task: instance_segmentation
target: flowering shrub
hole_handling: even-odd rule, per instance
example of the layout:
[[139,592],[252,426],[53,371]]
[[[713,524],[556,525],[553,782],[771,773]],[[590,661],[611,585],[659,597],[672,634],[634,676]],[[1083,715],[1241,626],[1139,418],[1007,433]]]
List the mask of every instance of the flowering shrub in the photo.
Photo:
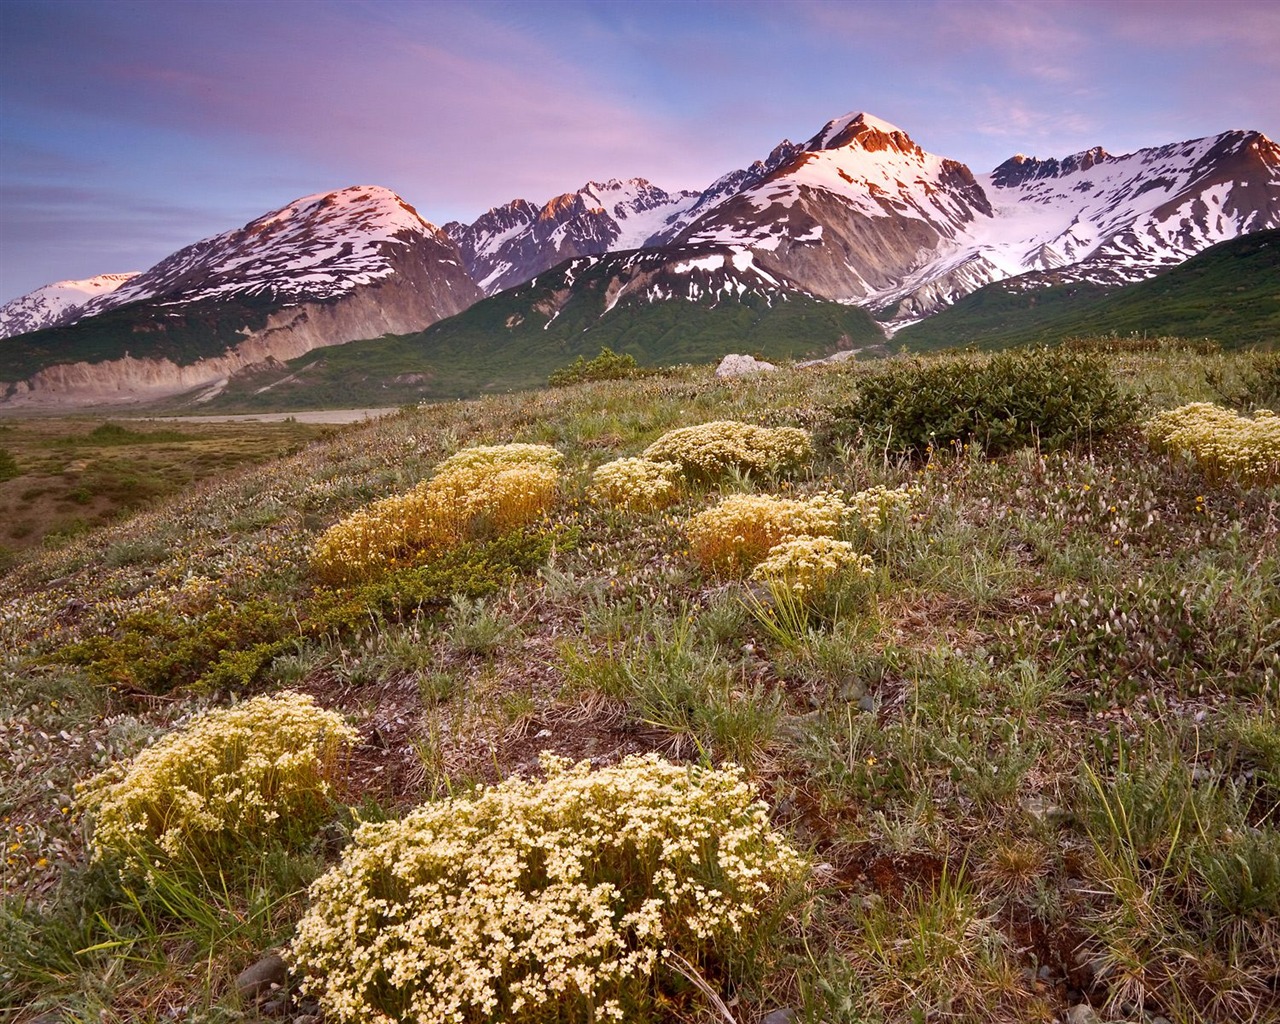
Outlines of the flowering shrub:
[[821,493],[806,499],[790,499],[760,494],[732,495],[693,517],[686,526],[691,555],[707,568],[732,574],[740,574],[757,564],[779,543],[799,536],[830,536],[838,530],[849,509],[841,497],[833,493]]
[[234,707],[207,712],[138,755],[129,764],[118,764],[85,783],[79,798],[80,807],[92,817],[94,858],[118,858],[135,868],[149,866],[157,851],[176,861],[212,861],[246,841],[256,842],[314,829],[328,809],[330,786],[342,748],[358,736],[337,714],[317,707],[310,697],[288,691],[276,695],[256,698]]
[[525,444],[466,448],[440,464],[433,478],[406,493],[377,501],[341,520],[322,535],[312,550],[312,563],[322,577],[333,582],[350,581],[420,559],[424,553],[449,548],[487,533],[504,533],[532,523],[554,503],[559,483],[561,454],[548,446]]
[[909,513],[921,491],[919,487],[906,487],[891,489],[878,485],[871,488],[858,492],[851,497],[848,502],[851,512],[867,530],[876,530]]
[[1192,403],[1157,415],[1144,425],[1147,435],[1158,449],[1188,452],[1204,470],[1212,475],[1232,476],[1247,482],[1266,482],[1280,479],[1280,416],[1269,410],[1259,409],[1249,418],[1210,403]]
[[594,472],[591,493],[592,498],[599,503],[633,511],[660,510],[679,498],[678,465],[671,462],[657,462],[642,458],[622,458],[602,465]]
[[784,588],[800,598],[820,598],[837,579],[853,574],[865,576],[873,574],[873,563],[869,556],[857,553],[851,544],[826,537],[803,536],[784,541],[772,548],[765,559],[756,566],[751,575],[752,579],[769,585],[771,589]]
[[692,960],[710,942],[728,941],[751,926],[761,904],[781,882],[801,875],[802,857],[769,827],[767,812],[737,771],[672,765],[651,754],[596,771],[544,754],[545,781],[510,779],[496,786],[421,807],[401,821],[360,825],[341,863],[312,885],[312,907],[299,925],[289,953],[330,1019],[356,1024],[372,1021],[460,1022],[559,1019],[555,1004],[575,1003],[583,1019],[624,1018],[624,1006],[643,998],[663,957],[672,952]]
[[787,427],[769,428],[732,421],[717,421],[668,431],[644,450],[643,455],[648,460],[675,462],[689,476],[704,479],[714,478],[733,468],[748,472],[773,472],[798,466],[812,457],[812,438],[806,430]]

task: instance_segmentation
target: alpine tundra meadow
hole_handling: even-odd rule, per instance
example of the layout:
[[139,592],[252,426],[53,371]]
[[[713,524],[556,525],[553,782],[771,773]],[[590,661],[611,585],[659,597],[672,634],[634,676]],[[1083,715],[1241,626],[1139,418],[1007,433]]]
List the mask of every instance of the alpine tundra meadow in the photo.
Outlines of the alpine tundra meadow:
[[334,431],[274,460],[229,471],[125,519],[18,554],[0,585],[3,652],[1,999],[14,1020],[391,1021],[1273,1021],[1280,1012],[1280,418],[1280,364],[1274,355],[1165,340],[1104,339],[1051,350],[860,360],[725,379],[691,366],[479,400],[418,406]]

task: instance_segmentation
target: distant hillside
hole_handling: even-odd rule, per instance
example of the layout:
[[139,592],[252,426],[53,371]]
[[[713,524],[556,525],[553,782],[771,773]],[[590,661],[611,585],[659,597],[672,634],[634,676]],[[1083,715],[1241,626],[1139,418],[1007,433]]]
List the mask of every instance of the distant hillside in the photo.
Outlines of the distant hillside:
[[1017,278],[991,284],[957,301],[953,306],[895,334],[893,340],[917,351],[971,345],[988,348],[1057,340],[1073,336],[1139,333],[1214,339],[1226,347],[1280,344],[1280,231],[1268,230],[1223,242],[1154,278],[1115,290],[1081,281],[1026,289]]
[[[861,308],[818,300],[799,292],[768,286],[726,260],[722,267],[693,266],[660,252],[644,252],[582,258],[565,263],[529,283],[491,297],[419,333],[362,341],[309,353],[291,361],[236,376],[208,408],[299,408],[327,405],[394,404],[425,399],[454,398],[542,385],[550,373],[581,355],[592,357],[604,346],[632,356],[643,366],[714,362],[732,351],[776,360],[817,356],[848,348],[882,349],[886,339],[880,326]],[[651,301],[656,290],[677,301]]]

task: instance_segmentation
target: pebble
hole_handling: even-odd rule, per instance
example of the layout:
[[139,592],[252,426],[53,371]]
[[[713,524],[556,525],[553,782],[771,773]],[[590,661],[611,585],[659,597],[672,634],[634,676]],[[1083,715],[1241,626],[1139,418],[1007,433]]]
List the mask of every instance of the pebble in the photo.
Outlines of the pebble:
[[1082,1003],[1071,1007],[1067,1012],[1066,1019],[1066,1024],[1100,1024],[1100,1019],[1089,1004]]
[[247,1001],[256,1001],[276,989],[284,987],[287,983],[288,973],[287,965],[279,955],[273,953],[265,956],[241,972],[235,979],[235,988],[241,999]]
[[769,1013],[761,1020],[761,1024],[792,1024],[796,1017],[796,1013],[793,1009],[787,1008],[782,1008]]

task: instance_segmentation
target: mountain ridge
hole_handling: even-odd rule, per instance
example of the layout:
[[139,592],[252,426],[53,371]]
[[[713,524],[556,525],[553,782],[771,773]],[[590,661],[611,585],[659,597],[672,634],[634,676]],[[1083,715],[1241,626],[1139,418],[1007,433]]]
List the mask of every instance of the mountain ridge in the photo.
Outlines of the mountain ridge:
[[[1062,158],[1014,156],[983,175],[954,159],[927,152],[899,127],[864,111],[829,120],[803,144],[783,140],[763,159],[719,177],[703,192],[668,192],[642,178],[594,180],[539,205],[520,198],[490,210],[468,226],[455,221],[437,229],[395,192],[364,185],[303,197],[238,229],[195,243],[71,311],[52,327],[10,338],[0,349],[0,401],[29,401],[39,392],[110,391],[112,373],[128,375],[125,360],[150,360],[151,394],[201,374],[179,369],[201,361],[211,384],[256,359],[285,361],[313,348],[387,334],[410,334],[565,265],[572,291],[574,261],[632,252],[648,253],[643,261],[622,259],[608,263],[610,299],[597,308],[597,320],[613,315],[616,304],[688,302],[711,310],[719,302],[772,304],[783,294],[874,311],[889,333],[918,322],[994,281],[1008,281],[1016,291],[1070,280],[1109,289],[1148,278],[1227,238],[1280,226],[1280,147],[1258,132],[1238,130],[1115,156],[1099,145]],[[569,300],[549,293],[536,301],[561,307]]]

